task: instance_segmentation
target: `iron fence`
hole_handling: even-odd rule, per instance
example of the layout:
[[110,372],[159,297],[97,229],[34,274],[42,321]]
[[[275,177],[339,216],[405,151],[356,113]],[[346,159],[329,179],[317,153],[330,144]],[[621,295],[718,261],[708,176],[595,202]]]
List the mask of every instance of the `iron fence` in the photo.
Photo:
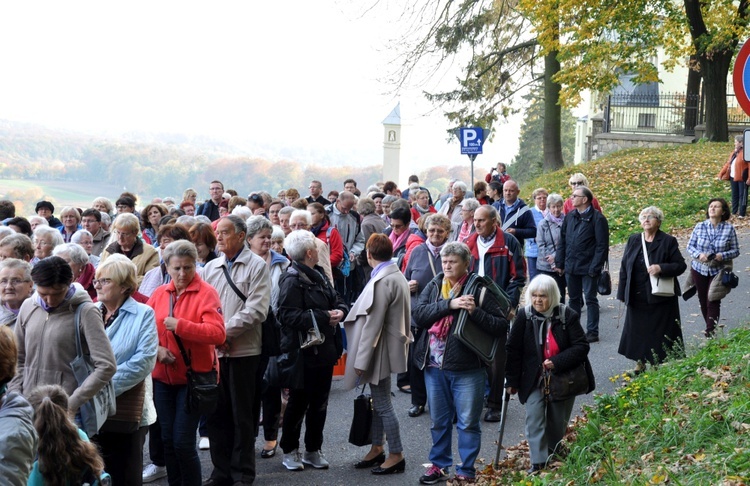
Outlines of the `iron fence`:
[[[637,94],[617,93],[608,97],[604,115],[604,131],[614,133],[637,133],[694,136],[695,132],[695,126],[705,122],[705,97],[701,95],[688,95],[677,93],[655,94]],[[727,98],[728,120],[729,125],[750,125],[750,117],[740,108],[734,95],[728,93]]]
[[691,136],[695,134],[695,127],[701,118],[701,100],[699,95],[671,94],[636,94],[618,93],[608,97],[605,113],[605,131],[612,132],[662,134]]

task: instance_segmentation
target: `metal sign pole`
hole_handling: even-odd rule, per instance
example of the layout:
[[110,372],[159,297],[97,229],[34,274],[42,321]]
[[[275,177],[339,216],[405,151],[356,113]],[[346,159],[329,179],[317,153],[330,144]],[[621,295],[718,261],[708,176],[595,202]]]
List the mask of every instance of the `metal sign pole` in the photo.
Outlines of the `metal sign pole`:
[[[470,160],[471,180],[471,186],[470,190],[471,190],[473,194],[474,182],[474,162],[477,156],[477,154],[470,154],[468,156]],[[475,193],[473,197],[476,197]]]

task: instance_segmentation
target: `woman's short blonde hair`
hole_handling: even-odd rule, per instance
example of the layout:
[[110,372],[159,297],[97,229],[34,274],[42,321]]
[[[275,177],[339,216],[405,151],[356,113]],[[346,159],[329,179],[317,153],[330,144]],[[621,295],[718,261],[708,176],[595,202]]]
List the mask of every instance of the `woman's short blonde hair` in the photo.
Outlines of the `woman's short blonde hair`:
[[60,214],[60,218],[62,218],[67,214],[73,214],[76,218],[77,222],[80,223],[81,221],[81,215],[77,209],[75,207],[71,206],[66,206],[61,210]]
[[113,230],[120,232],[133,232],[140,235],[141,229],[140,224],[138,218],[135,214],[129,213],[121,213],[117,215],[113,224]]
[[137,272],[137,267],[132,261],[122,254],[112,254],[104,261],[99,264],[95,274],[97,279],[104,278],[108,278],[127,290],[126,295],[129,296],[133,294],[138,287],[136,274]]

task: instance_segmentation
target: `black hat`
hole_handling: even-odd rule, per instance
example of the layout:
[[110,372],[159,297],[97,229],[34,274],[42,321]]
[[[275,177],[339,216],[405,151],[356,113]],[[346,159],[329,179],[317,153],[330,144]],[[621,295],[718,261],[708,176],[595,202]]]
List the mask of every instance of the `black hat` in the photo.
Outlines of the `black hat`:
[[41,208],[45,208],[49,209],[53,214],[54,212],[54,207],[52,203],[48,201],[44,200],[40,201],[36,204],[35,212],[38,212]]

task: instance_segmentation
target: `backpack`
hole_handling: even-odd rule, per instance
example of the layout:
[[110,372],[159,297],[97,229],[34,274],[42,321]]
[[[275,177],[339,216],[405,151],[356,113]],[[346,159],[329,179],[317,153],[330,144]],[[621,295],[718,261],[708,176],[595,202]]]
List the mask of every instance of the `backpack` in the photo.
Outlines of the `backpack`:
[[[344,246],[342,242],[343,250],[343,257],[341,263],[336,267],[346,278],[350,273],[351,265],[350,263],[349,252],[345,245]],[[330,253],[330,235],[334,227],[330,225],[326,232],[326,238]]]

